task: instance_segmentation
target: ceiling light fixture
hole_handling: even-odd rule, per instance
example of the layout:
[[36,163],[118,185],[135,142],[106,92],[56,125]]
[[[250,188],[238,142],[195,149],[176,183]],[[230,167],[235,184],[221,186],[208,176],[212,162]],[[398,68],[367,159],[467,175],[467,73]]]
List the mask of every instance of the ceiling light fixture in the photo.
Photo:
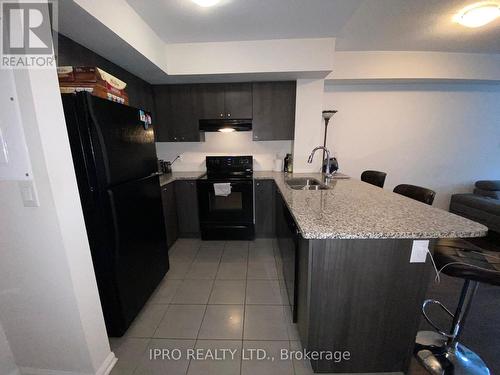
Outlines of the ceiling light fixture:
[[464,8],[457,14],[453,18],[454,21],[464,26],[471,28],[475,28],[483,26],[493,21],[500,16],[500,2],[490,1],[485,1],[473,4],[472,4]]
[[235,131],[235,129],[233,128],[222,128],[218,130],[219,132],[226,133],[230,133]]
[[221,0],[192,0],[193,2],[202,7],[210,7],[215,5]]

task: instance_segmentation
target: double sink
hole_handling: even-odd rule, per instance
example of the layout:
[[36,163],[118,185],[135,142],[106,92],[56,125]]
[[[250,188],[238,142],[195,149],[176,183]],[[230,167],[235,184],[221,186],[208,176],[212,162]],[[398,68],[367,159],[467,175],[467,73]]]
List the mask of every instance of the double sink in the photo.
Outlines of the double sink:
[[330,189],[330,187],[313,178],[292,178],[287,180],[286,181],[287,184],[291,189],[296,190],[326,190]]

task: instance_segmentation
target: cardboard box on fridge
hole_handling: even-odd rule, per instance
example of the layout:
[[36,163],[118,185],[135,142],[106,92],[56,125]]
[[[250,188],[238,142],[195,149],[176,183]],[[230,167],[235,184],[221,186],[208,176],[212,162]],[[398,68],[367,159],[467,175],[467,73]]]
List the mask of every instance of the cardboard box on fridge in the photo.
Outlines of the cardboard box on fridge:
[[57,68],[61,93],[70,93],[80,91],[87,91],[99,97],[123,103],[128,105],[128,96],[125,91],[126,83],[97,67],[74,66],[62,66]]
[[124,93],[117,95],[110,91],[106,88],[95,84],[85,84],[75,84],[71,85],[65,84],[60,84],[60,92],[63,94],[74,93],[82,91],[90,92],[93,95],[101,98],[128,105],[129,101],[128,94]]

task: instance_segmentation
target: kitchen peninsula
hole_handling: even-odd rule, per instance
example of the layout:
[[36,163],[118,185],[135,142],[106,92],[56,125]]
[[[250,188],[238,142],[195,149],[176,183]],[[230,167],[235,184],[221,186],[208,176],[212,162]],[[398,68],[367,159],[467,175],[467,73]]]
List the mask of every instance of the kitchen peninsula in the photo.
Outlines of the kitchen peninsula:
[[432,246],[433,239],[484,236],[488,230],[485,226],[383,189],[352,179],[335,179],[329,182],[329,189],[313,191],[291,189],[286,182],[291,178],[313,178],[322,181],[321,174],[288,175],[274,172],[254,172],[255,181],[270,179],[276,184],[276,230],[283,261],[283,272],[291,300],[303,347],[313,351],[350,351],[350,360],[337,363],[326,360],[310,361],[315,372],[354,373],[407,372],[420,319],[420,308],[424,299],[431,269],[429,262],[410,262],[414,240],[429,240]]

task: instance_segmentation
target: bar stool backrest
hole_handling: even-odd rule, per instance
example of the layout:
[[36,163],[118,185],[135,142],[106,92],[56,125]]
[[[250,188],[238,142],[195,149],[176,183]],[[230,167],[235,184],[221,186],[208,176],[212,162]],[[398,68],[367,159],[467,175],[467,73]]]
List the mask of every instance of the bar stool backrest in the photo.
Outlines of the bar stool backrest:
[[361,173],[361,181],[366,182],[379,187],[383,188],[387,174],[384,172],[371,170],[367,170]]
[[414,185],[406,184],[400,184],[394,188],[393,192],[400,194],[413,199],[427,204],[432,205],[436,194],[434,191],[426,188]]

